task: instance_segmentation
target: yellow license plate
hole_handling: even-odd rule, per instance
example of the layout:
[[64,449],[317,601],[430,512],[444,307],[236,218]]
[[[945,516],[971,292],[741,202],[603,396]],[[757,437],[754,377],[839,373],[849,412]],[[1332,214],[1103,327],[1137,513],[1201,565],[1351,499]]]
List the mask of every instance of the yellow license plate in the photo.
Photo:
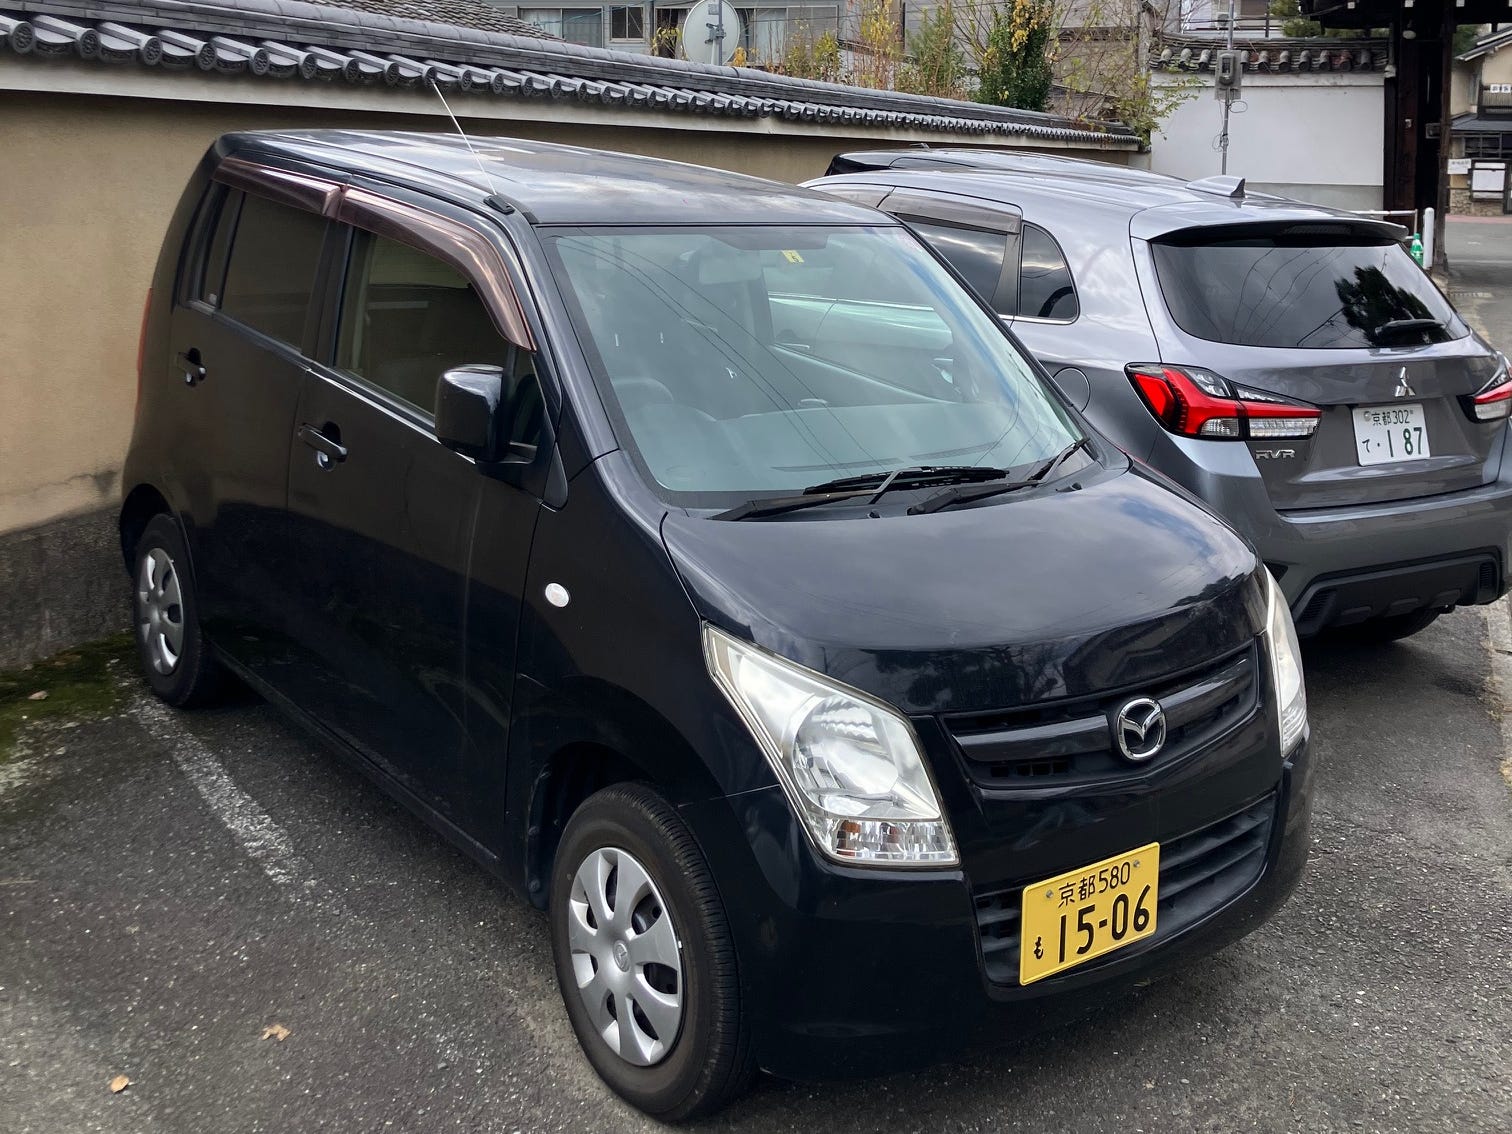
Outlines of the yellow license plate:
[[1156,933],[1160,846],[1156,842],[1025,887],[1022,897],[1020,983],[1026,985],[1081,964]]

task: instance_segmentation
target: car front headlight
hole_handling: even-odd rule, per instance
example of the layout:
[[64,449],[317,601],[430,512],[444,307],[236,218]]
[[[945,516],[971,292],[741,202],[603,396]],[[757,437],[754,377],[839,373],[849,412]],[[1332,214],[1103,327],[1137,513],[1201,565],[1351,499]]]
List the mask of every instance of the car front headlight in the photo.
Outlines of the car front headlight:
[[1268,593],[1268,615],[1265,635],[1267,652],[1270,659],[1277,709],[1283,756],[1288,755],[1301,738],[1307,723],[1307,706],[1299,643],[1290,611],[1282,591],[1272,575],[1266,570]]
[[956,865],[958,858],[953,837],[909,723],[888,706],[705,624],[703,638],[706,660],[713,679],[748,726],[814,841],[829,858],[852,865]]

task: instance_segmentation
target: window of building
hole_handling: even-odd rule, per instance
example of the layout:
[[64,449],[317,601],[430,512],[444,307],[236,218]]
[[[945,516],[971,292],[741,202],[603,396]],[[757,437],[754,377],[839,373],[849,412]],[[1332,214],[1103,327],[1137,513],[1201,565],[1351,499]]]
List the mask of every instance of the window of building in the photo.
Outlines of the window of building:
[[322,217],[247,194],[235,223],[220,306],[226,314],[256,330],[290,345],[301,346],[326,225]]
[[614,40],[625,40],[644,41],[646,37],[646,11],[643,5],[615,6],[610,9],[610,37]]
[[1476,134],[1464,136],[1464,156],[1468,158],[1487,160],[1499,160],[1512,155],[1512,143],[1512,135],[1494,134]]
[[1025,224],[1023,228],[1018,312],[1020,316],[1060,322],[1070,322],[1079,316],[1079,305],[1070,270],[1063,252],[1050,233],[1035,225]]
[[519,8],[519,18],[569,42],[598,47],[604,44],[604,12],[602,8]]
[[438,380],[446,370],[466,364],[508,365],[512,349],[497,331],[483,301],[467,279],[449,265],[398,242],[363,233],[353,243],[338,332],[337,366],[428,415],[433,414]]

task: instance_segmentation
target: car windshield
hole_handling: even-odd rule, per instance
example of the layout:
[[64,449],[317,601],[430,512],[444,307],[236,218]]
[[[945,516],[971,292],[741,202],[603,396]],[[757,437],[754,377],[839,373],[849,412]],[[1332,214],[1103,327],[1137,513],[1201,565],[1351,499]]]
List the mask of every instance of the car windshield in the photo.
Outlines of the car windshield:
[[1249,231],[1195,229],[1151,244],[1161,289],[1174,319],[1183,330],[1205,340],[1243,346],[1332,349],[1411,345],[1459,338],[1468,333],[1449,304],[1401,246],[1391,241],[1348,234]]
[[689,506],[724,507],[741,500],[791,493],[833,479],[928,465],[1015,467],[1051,458],[1082,435],[1001,328],[906,230],[887,227],[742,226],[690,228],[555,228],[541,235],[620,439],[669,500]]

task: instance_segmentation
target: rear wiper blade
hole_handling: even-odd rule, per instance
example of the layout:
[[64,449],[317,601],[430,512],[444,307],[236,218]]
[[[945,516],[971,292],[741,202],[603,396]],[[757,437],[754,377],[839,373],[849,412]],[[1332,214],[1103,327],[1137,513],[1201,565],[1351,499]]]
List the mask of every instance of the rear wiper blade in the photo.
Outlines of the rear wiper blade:
[[1437,330],[1442,330],[1444,325],[1440,320],[1429,318],[1408,318],[1388,321],[1376,327],[1371,333],[1375,337],[1416,331]]
[[931,513],[957,503],[977,500],[1033,486],[1043,482],[1050,474],[1072,455],[1088,445],[1089,439],[1084,436],[1066,447],[1054,456],[1041,463],[1036,469],[1021,480],[978,486],[956,486],[945,489],[910,507],[907,512],[911,515]]
[[879,493],[895,485],[917,485],[923,483],[970,483],[999,479],[1008,475],[1008,470],[986,466],[940,466],[920,465],[887,471],[840,478],[803,488],[804,495],[831,493],[851,489],[874,488]]

